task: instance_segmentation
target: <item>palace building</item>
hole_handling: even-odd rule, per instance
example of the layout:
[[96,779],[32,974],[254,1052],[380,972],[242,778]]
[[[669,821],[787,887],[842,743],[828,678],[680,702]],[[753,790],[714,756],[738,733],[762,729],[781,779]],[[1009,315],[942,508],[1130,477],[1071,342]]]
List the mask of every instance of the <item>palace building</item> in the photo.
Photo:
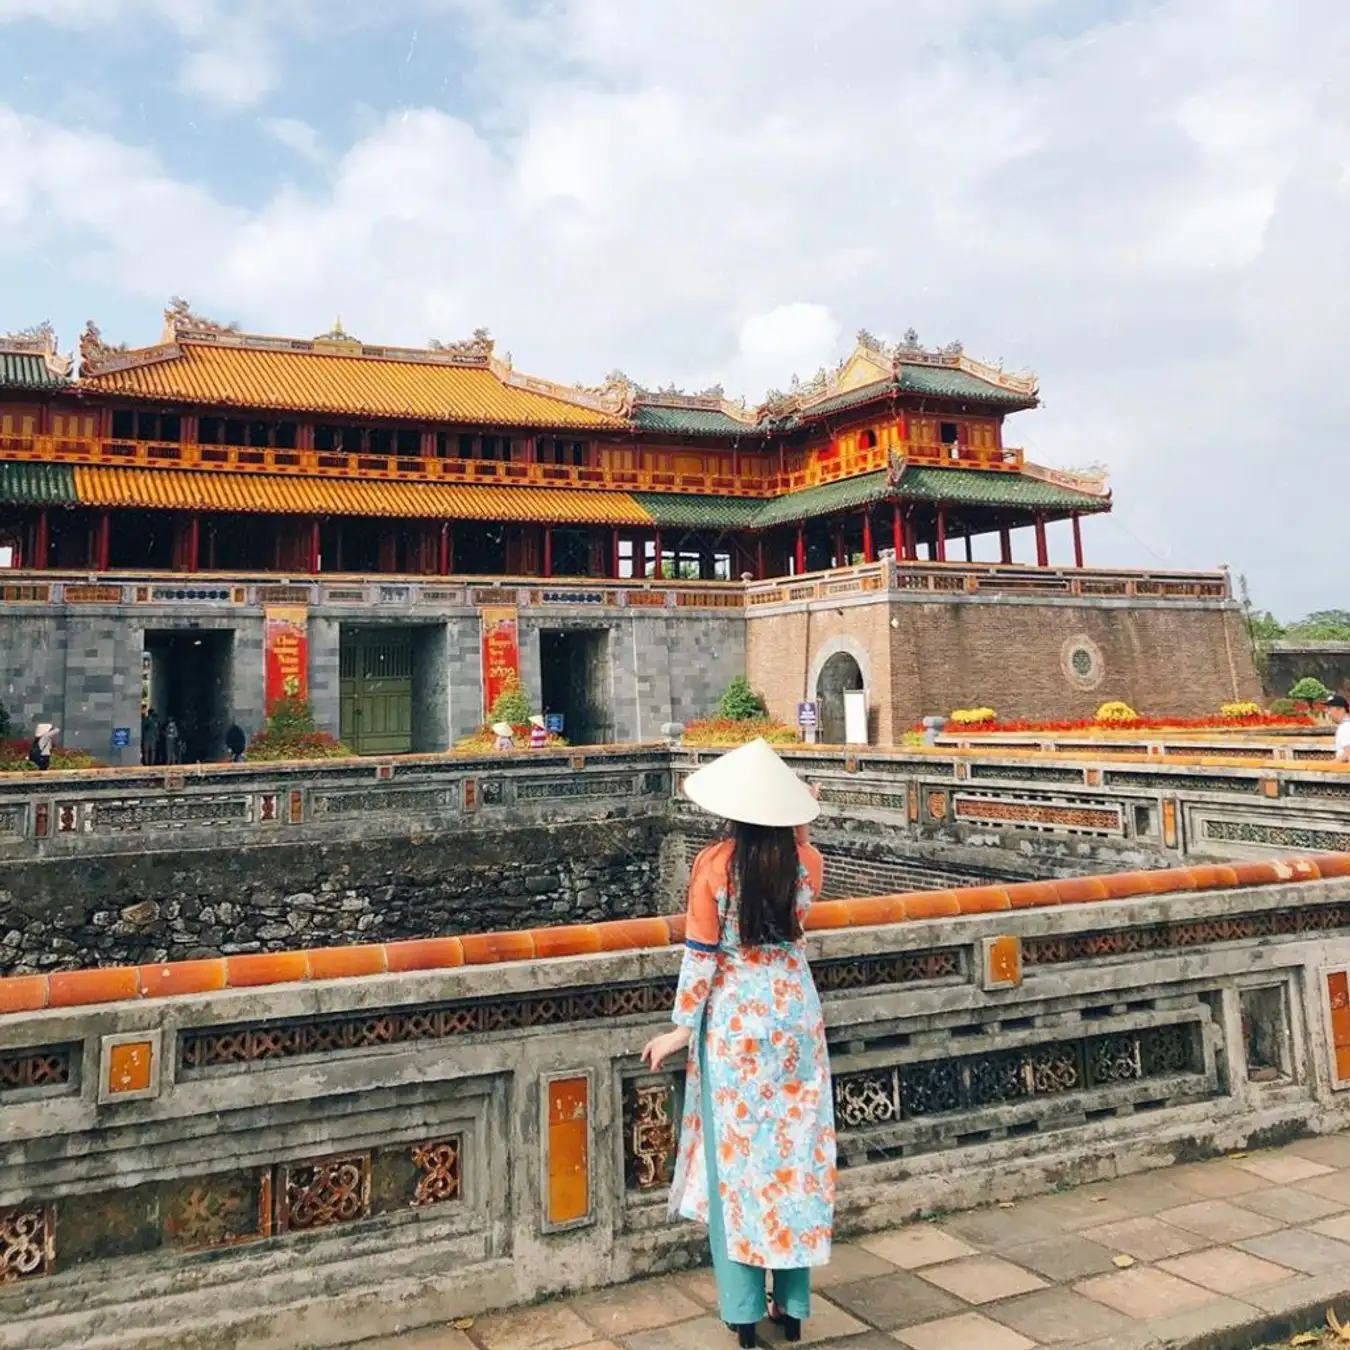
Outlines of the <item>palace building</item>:
[[[696,394],[646,390],[617,372],[590,389],[520,374],[486,334],[414,349],[366,345],[340,327],[313,340],[255,336],[203,319],[175,300],[156,346],[110,346],[91,322],[80,340],[77,372],[46,325],[0,340],[0,585],[6,620],[60,619],[60,630],[103,612],[103,657],[140,668],[139,703],[177,705],[195,728],[197,758],[216,754],[225,718],[262,719],[264,659],[243,663],[243,652],[275,630],[303,631],[307,666],[296,678],[335,732],[370,753],[442,748],[480,720],[495,683],[480,642],[453,635],[464,610],[481,628],[509,621],[512,652],[533,606],[560,617],[512,666],[543,704],[567,705],[573,729],[599,741],[656,733],[655,717],[706,714],[712,683],[695,698],[652,694],[635,621],[625,655],[614,625],[578,616],[661,611],[741,626],[702,665],[710,682],[746,668],[746,617],[787,604],[769,582],[828,574],[823,586],[877,590],[859,571],[886,565],[884,590],[1103,594],[1050,568],[1047,527],[1067,521],[1075,570],[1084,568],[1080,517],[1111,509],[1103,478],[1036,467],[1006,440],[1005,418],[1038,406],[1037,381],[971,359],[957,346],[885,345],[864,332],[839,368],[752,408],[714,389]],[[21,716],[37,706],[99,747],[104,732],[80,730],[105,702],[119,749],[135,754],[140,728],[123,691],[73,683],[67,659],[61,695],[28,689]],[[627,659],[634,699],[603,694]],[[1034,555],[1014,560],[1014,530],[1027,529]],[[891,695],[877,702],[876,731],[891,731]],[[421,610],[392,623],[399,596]],[[287,604],[286,623],[263,612]],[[817,697],[807,681],[795,702]]]

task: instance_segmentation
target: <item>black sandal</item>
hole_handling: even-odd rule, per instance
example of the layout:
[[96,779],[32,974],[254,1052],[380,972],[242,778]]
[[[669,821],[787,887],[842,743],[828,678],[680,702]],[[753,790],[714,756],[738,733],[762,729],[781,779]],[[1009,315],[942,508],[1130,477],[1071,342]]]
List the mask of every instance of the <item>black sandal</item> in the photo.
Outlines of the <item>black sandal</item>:
[[726,1323],[727,1329],[738,1336],[738,1350],[754,1350],[757,1345],[757,1331],[756,1324],[736,1324]]
[[771,1304],[768,1312],[769,1320],[780,1327],[784,1333],[784,1340],[791,1343],[800,1341],[802,1332],[800,1319],[780,1311],[776,1305]]

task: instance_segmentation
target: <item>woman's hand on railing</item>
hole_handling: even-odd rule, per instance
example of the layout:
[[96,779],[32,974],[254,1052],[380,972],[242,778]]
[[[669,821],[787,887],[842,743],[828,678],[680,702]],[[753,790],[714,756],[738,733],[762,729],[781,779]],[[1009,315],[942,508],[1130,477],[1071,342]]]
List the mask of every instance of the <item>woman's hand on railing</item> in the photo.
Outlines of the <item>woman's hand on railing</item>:
[[684,1027],[676,1027],[671,1030],[652,1038],[642,1050],[641,1057],[654,1073],[667,1058],[686,1049],[692,1037],[691,1029]]

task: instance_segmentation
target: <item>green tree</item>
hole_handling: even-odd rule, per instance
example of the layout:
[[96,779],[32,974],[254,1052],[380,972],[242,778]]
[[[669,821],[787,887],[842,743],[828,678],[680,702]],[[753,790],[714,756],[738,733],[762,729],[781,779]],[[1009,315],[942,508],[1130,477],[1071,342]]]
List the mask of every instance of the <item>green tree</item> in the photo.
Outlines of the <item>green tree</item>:
[[276,702],[267,718],[265,731],[268,736],[283,739],[313,735],[316,730],[313,714],[308,701],[297,697],[284,697]]
[[717,706],[717,713],[720,718],[733,721],[743,721],[762,720],[768,718],[768,709],[763,699],[752,690],[745,676],[736,676],[729,683]]
[[502,689],[494,701],[490,711],[490,718],[493,723],[501,722],[514,726],[520,726],[528,722],[531,714],[531,706],[528,696],[518,680],[513,680]]
[[1315,677],[1310,676],[1299,679],[1289,691],[1289,698],[1302,702],[1313,703],[1325,699],[1330,692],[1325,684]]
[[1350,641],[1350,612],[1343,610],[1315,611],[1288,628],[1288,636],[1292,639],[1307,642],[1330,641]]

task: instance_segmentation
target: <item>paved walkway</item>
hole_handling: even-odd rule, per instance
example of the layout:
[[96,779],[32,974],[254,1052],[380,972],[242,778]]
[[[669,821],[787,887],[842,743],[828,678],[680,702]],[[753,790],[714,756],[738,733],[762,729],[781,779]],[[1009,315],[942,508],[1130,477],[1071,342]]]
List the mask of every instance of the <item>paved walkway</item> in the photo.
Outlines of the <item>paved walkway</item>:
[[[1350,1134],[1161,1171],[912,1225],[836,1247],[832,1265],[818,1275],[815,1314],[804,1329],[804,1342],[826,1350],[1035,1350],[1140,1350],[1177,1344],[1308,1305],[1341,1302],[1341,1315],[1350,1314]],[[716,1317],[712,1274],[700,1270],[477,1319],[467,1329],[433,1328],[362,1344],[361,1350],[729,1350],[736,1344]],[[760,1329],[764,1346],[778,1344],[767,1323]]]

